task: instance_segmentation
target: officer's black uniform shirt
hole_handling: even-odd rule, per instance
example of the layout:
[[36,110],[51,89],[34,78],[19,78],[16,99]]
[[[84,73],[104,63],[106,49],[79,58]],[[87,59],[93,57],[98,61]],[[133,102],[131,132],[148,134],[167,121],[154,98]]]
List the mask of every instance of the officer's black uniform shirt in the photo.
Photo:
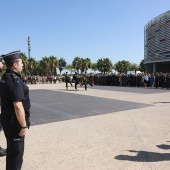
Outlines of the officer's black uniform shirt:
[[21,76],[21,75],[9,69],[8,68],[2,78],[3,81],[4,79],[4,83],[1,83],[1,121],[2,125],[4,126],[9,124],[11,117],[12,114],[14,114],[14,107],[13,102],[20,101],[22,101],[23,106],[25,111],[30,109],[29,89],[23,82]]

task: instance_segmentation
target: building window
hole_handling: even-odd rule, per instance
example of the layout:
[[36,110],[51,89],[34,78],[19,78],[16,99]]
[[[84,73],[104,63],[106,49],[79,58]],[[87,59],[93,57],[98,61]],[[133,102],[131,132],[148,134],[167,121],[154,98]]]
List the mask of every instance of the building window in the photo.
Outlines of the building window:
[[164,42],[165,40],[166,39],[161,39],[160,42]]

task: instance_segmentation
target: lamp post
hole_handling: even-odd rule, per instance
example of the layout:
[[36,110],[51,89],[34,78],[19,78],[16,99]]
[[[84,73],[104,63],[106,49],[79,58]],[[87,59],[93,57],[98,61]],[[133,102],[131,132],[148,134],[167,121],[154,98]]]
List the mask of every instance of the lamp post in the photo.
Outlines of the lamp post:
[[30,74],[30,53],[31,49],[30,42],[30,37],[28,35],[28,59],[29,57],[28,70]]

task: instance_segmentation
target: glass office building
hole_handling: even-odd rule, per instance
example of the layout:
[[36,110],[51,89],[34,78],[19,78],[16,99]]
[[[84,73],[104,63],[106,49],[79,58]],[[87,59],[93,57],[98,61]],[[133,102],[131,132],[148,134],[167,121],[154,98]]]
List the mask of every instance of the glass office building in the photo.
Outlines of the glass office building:
[[170,72],[170,11],[168,11],[156,17],[150,21],[145,25],[144,32],[144,63],[146,66],[147,72],[151,73],[154,72]]

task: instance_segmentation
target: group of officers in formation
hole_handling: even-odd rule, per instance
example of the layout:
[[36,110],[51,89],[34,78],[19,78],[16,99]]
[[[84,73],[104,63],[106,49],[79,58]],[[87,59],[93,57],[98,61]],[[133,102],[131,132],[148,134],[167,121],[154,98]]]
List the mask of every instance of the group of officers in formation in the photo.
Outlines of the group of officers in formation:
[[88,77],[86,70],[85,73],[83,76],[82,75],[80,80],[80,76],[79,78],[78,74],[76,71],[72,78],[69,76],[67,72],[66,71],[65,78],[66,86],[66,90],[68,90],[68,84],[69,82],[72,87],[74,85],[71,83],[75,83],[75,89],[77,92],[77,87],[78,83],[81,87],[84,85],[86,91],[87,89],[87,84],[89,84],[92,88],[92,85],[93,87],[92,82],[89,76]]
[[159,72],[153,73],[148,73],[128,74],[101,74],[91,75],[86,73],[83,75],[79,75],[79,77],[76,71],[74,76],[73,74],[73,77],[67,74],[67,71],[66,73],[66,79],[65,77],[66,83],[66,89],[68,89],[68,83],[72,84],[71,82],[78,82],[76,83],[75,84],[75,89],[77,89],[77,84],[84,85],[85,85],[85,90],[87,90],[87,84],[101,85],[106,86],[104,85],[111,86],[115,86],[134,87],[141,87],[162,88],[162,89],[165,88],[169,89],[170,87],[170,73],[157,73]]
[[99,85],[104,85],[117,86],[121,86],[138,87],[152,87],[159,88],[157,87],[165,88],[169,89],[170,87],[170,73],[161,73],[155,72],[157,73],[147,73],[129,74],[114,74],[106,75],[94,76],[94,84]]
[[29,83],[33,84],[42,83],[56,83],[57,81],[61,82],[62,81],[66,82],[66,89],[68,89],[68,84],[73,85],[72,83],[75,83],[75,88],[77,91],[77,85],[83,86],[84,85],[86,91],[87,89],[87,85],[88,83],[91,87],[94,85],[111,86],[115,86],[134,87],[144,87],[159,88],[159,87],[163,89],[164,88],[169,89],[170,87],[170,73],[157,73],[159,72],[153,73],[147,73],[127,74],[124,73],[120,74],[113,73],[111,74],[88,74],[85,70],[85,74],[78,74],[76,71],[74,75],[66,73],[64,75],[64,80],[60,77],[54,76],[31,76],[27,77],[25,76],[23,80],[26,84]]

